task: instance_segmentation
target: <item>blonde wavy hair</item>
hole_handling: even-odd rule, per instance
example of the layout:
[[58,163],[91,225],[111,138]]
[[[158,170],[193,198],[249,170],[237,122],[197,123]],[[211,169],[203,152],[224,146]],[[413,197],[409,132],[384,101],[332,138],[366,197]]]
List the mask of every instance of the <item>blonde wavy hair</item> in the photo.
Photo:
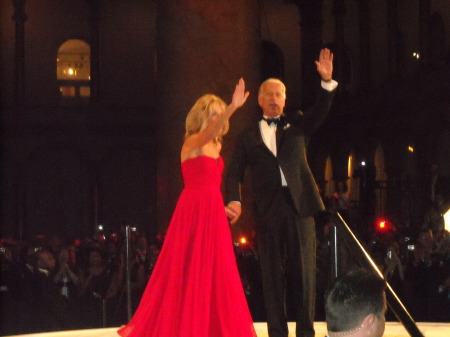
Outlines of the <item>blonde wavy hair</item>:
[[[205,94],[197,100],[189,112],[186,119],[185,128],[186,126],[185,138],[202,131],[208,126],[209,118],[213,111],[214,107],[219,106],[223,110],[225,110],[227,106],[225,102],[220,98],[212,94]],[[220,133],[215,140],[221,142],[223,137],[229,130],[229,125],[228,120],[223,127]]]

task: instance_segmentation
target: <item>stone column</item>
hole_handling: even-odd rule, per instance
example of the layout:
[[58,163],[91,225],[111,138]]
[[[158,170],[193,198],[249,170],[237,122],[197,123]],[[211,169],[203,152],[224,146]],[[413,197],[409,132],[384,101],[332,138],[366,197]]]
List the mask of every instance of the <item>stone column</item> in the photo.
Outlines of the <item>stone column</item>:
[[371,65],[370,50],[370,25],[369,27],[370,20],[369,13],[370,13],[368,0],[360,0],[359,3],[359,45],[360,52],[359,83],[358,85],[361,91],[368,91],[371,86],[371,70],[370,63]]
[[13,0],[14,9],[14,13],[12,18],[15,22],[15,76],[14,99],[16,105],[20,106],[24,105],[25,93],[25,51],[24,47],[25,33],[25,23],[27,19],[27,16],[25,12],[25,8],[26,0]]
[[158,43],[156,73],[156,105],[153,112],[157,120],[158,137],[157,184],[157,221],[159,231],[163,231],[169,223],[174,207],[182,188],[180,165],[180,152],[183,140],[185,120],[188,112],[196,100],[205,93],[215,93],[229,103],[236,83],[242,75],[246,81],[247,85],[252,94],[247,104],[232,117],[230,134],[226,137],[222,153],[227,161],[234,137],[241,128],[257,118],[256,96],[259,83],[260,34],[259,27],[260,14],[258,0],[165,0],[159,2],[157,25]]
[[333,12],[335,20],[335,46],[336,50],[333,51],[335,56],[334,63],[334,70],[333,77],[338,81],[341,88],[345,88],[345,83],[351,79],[345,78],[345,74],[344,70],[345,64],[344,64],[346,56],[345,45],[345,23],[346,9],[344,0],[335,0],[333,8]]
[[387,38],[388,42],[388,69],[390,78],[395,78],[395,74],[396,75],[400,74],[399,70],[399,66],[397,57],[399,45],[400,39],[399,41],[398,16],[398,0],[387,1],[387,12],[388,34]]
[[91,75],[90,86],[90,102],[96,106],[99,102],[100,88],[99,89],[100,81],[100,49],[100,31],[99,27],[100,15],[100,5],[99,0],[89,0],[87,2],[89,10],[90,41],[90,54],[91,70],[90,77]]
[[301,20],[301,69],[302,73],[301,102],[301,107],[307,107],[314,103],[317,91],[320,84],[320,78],[318,74],[314,63],[318,58],[322,44],[322,1],[309,1],[299,1],[299,8]]
[[421,65],[428,65],[429,55],[429,47],[428,43],[429,35],[430,24],[431,12],[431,4],[430,0],[419,0],[419,37],[420,51]]

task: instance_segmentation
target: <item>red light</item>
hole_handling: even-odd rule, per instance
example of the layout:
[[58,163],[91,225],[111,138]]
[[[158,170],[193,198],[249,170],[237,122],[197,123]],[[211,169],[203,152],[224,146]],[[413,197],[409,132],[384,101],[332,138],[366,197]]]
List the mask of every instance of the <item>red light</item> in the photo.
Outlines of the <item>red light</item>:
[[381,231],[385,231],[389,230],[389,226],[388,221],[387,221],[383,219],[382,219],[377,222],[377,230]]
[[241,237],[239,240],[240,243],[242,244],[246,244],[247,242],[247,241],[246,237]]

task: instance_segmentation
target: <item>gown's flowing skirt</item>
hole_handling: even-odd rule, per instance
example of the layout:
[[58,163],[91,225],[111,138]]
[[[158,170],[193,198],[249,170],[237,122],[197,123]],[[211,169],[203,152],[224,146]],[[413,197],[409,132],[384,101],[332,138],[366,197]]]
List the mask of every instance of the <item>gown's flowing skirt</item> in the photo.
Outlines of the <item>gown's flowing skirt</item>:
[[191,186],[183,190],[178,202],[169,227],[163,247],[149,282],[137,310],[129,324],[119,330],[119,334],[123,336],[156,337],[246,337],[256,336],[236,264],[229,227],[220,190],[217,186]]

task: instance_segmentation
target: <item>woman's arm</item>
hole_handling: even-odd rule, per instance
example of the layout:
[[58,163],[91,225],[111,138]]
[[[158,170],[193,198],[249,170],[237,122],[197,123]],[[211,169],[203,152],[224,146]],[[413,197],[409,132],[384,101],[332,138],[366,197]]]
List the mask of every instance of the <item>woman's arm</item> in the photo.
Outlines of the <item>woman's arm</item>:
[[206,129],[196,134],[194,134],[188,137],[183,144],[182,153],[190,152],[196,149],[200,148],[216,138],[219,134],[225,124],[236,110],[242,106],[245,102],[249,95],[249,91],[245,92],[245,81],[241,78],[236,86],[232,99],[232,101],[225,110],[225,111],[220,114],[217,119],[213,120],[206,128]]

